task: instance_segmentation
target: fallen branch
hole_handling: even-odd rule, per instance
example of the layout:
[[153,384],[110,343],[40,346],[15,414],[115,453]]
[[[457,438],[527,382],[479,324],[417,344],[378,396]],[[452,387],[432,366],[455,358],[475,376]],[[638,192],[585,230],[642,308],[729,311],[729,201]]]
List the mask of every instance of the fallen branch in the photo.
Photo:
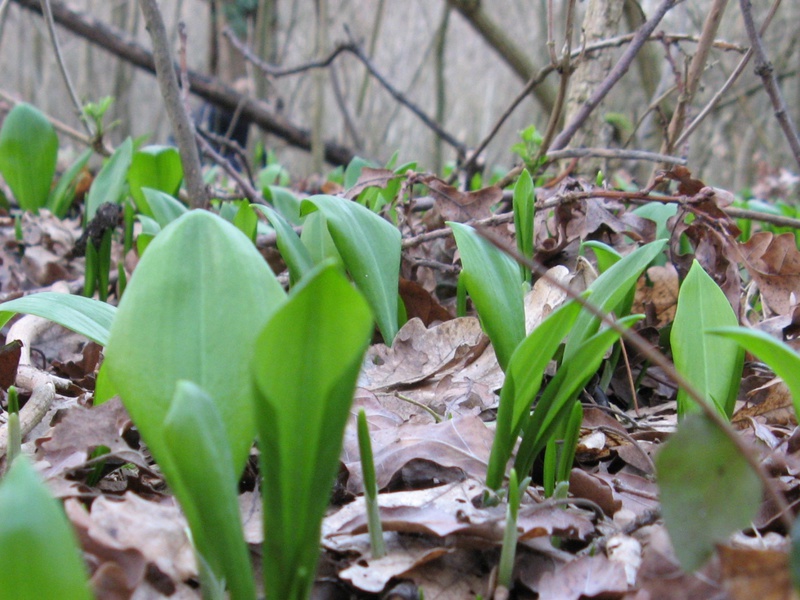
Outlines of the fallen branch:
[[[232,113],[242,103],[241,114],[262,129],[281,138],[292,145],[309,151],[311,143],[310,131],[297,126],[275,113],[270,105],[237,92],[217,79],[190,69],[188,73],[192,94]],[[51,0],[54,21],[68,30],[139,68],[155,74],[155,67],[152,53],[119,30],[85,13],[67,8],[63,3]],[[347,165],[355,155],[351,149],[331,142],[325,142],[325,159],[333,165]],[[41,14],[40,0],[12,0],[18,5],[37,14]]]

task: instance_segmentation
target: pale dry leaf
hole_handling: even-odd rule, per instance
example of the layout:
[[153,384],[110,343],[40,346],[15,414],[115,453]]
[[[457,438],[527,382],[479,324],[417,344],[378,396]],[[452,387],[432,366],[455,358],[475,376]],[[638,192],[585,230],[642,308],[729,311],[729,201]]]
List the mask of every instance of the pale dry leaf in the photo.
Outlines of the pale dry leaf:
[[543,575],[537,586],[540,600],[578,600],[583,597],[596,597],[605,594],[620,594],[628,591],[628,585],[625,570],[622,564],[610,560],[601,554],[593,556],[583,556],[554,571]]
[[[445,469],[459,469],[466,477],[481,478],[485,475],[494,435],[478,416],[455,417],[436,424],[405,424],[395,429],[383,429],[371,434],[377,483],[379,489],[386,487],[398,471],[412,460],[426,460]],[[362,491],[362,481],[360,460],[346,463],[350,476],[347,487],[350,492],[357,494]],[[359,456],[354,449],[347,449],[347,456]]]
[[794,234],[790,233],[775,235],[769,232],[757,232],[745,243],[739,245],[739,251],[746,268],[759,287],[762,297],[771,310],[778,315],[789,315],[793,306],[792,293],[796,294],[800,286],[800,252],[797,247]]

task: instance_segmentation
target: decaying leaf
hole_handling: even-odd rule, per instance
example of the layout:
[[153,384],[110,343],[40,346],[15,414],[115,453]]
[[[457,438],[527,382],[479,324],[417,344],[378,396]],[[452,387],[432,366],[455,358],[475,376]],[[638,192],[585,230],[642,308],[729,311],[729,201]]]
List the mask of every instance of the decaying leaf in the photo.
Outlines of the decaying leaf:
[[777,235],[767,232],[757,232],[746,243],[738,245],[742,260],[750,275],[758,285],[763,299],[772,311],[779,315],[787,315],[791,313],[791,309],[800,302],[798,295],[800,291],[800,252],[797,247],[794,234],[788,233]]
[[488,187],[472,192],[463,192],[445,183],[436,177],[431,176],[423,179],[423,183],[428,186],[431,194],[435,200],[437,210],[444,220],[462,223],[472,220],[487,218],[491,215],[491,207],[501,201],[503,195],[502,190],[496,187]]

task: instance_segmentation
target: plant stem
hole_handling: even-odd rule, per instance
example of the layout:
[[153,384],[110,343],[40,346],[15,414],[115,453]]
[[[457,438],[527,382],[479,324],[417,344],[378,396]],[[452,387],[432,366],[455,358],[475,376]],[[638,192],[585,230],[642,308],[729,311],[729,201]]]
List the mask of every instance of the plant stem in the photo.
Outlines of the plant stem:
[[367,510],[368,526],[373,558],[377,559],[386,555],[386,551],[377,498],[378,494],[373,455],[365,411],[361,409],[358,414],[357,420],[358,428],[358,438],[365,495],[365,502]]

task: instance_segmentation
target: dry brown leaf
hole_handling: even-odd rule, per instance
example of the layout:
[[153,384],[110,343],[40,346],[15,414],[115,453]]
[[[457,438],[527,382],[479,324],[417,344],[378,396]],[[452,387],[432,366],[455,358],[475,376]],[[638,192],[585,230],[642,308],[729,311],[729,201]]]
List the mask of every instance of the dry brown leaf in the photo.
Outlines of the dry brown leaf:
[[650,267],[647,271],[647,277],[653,286],[647,286],[644,278],[639,278],[633,306],[631,310],[631,314],[640,313],[656,318],[654,322],[647,321],[649,325],[661,328],[673,321],[676,312],[679,287],[678,273],[672,263],[667,265]]
[[187,524],[176,505],[148,502],[131,493],[126,493],[120,501],[102,497],[95,500],[89,514],[77,500],[66,500],[65,509],[77,532],[84,550],[91,556],[90,564],[97,565],[92,581],[102,590],[115,589],[117,594],[126,589],[132,593],[145,584],[159,593],[155,598],[171,596],[180,590],[186,593],[184,582],[197,577],[194,553],[186,534]]
[[788,553],[771,550],[739,549],[726,546],[717,546],[721,565],[722,583],[731,600],[795,600],[800,596],[794,591],[790,575]]
[[363,191],[371,187],[385,188],[392,180],[398,179],[404,176],[400,174],[397,174],[390,170],[381,168],[374,168],[363,166],[360,176],[354,186],[347,190],[345,197],[351,200],[356,198]]
[[436,209],[445,221],[453,221],[463,223],[471,220],[487,218],[492,215],[490,208],[502,200],[503,193],[500,188],[493,186],[472,192],[463,192],[447,184],[434,176],[424,177],[422,181],[429,188],[431,195],[435,200]]
[[[371,434],[378,488],[383,489],[411,461],[425,461],[437,467],[431,467],[426,475],[430,480],[428,486],[435,485],[437,477],[441,482],[450,481],[455,474],[447,471],[454,469],[464,473],[458,477],[470,476],[478,479],[485,476],[493,434],[477,416],[451,418],[441,423],[420,425],[405,424],[395,429],[382,429]],[[344,453],[347,468],[350,474],[347,489],[356,495],[362,491],[362,474],[357,447],[346,447]]]
[[781,315],[790,315],[792,307],[800,302],[797,296],[800,289],[800,252],[797,247],[794,234],[790,233],[775,235],[769,232],[756,232],[745,244],[738,244],[741,258],[750,275],[757,284],[765,302],[774,313]]
[[591,473],[575,468],[570,474],[570,493],[576,497],[589,499],[599,505],[606,515],[612,516],[623,507],[636,515],[641,515],[658,507],[658,502],[656,497],[657,489],[653,482],[637,475],[620,472],[613,475],[601,472]]
[[610,594],[620,594],[629,590],[624,569],[622,565],[609,559],[602,555],[583,556],[552,572],[544,573],[537,586],[540,600],[578,600],[584,597],[599,597]]
[[797,418],[789,389],[781,379],[774,379],[767,384],[752,391],[751,395],[758,396],[758,403],[747,405],[735,412],[730,422],[736,429],[743,429],[750,426],[750,420],[758,417],[761,422],[773,425],[797,424]]
[[424,288],[416,282],[401,278],[399,284],[399,294],[405,306],[408,319],[419,318],[427,328],[436,321],[444,322],[453,319],[452,315]]
[[83,466],[94,450],[101,446],[109,447],[110,455],[106,458],[117,457],[122,463],[131,462],[144,469],[148,469],[147,462],[141,453],[130,447],[123,436],[133,426],[130,418],[119,399],[115,398],[105,403],[90,409],[79,406],[74,406],[68,409],[61,420],[52,428],[48,436],[37,439],[37,456],[41,464],[48,465],[42,472],[45,477],[54,477]]
[[368,350],[359,379],[359,386],[375,391],[408,387],[456,366],[466,364],[482,353],[488,344],[488,339],[483,332],[477,319],[472,317],[449,320],[428,330],[420,319],[410,319],[398,332],[391,347],[383,345],[374,345]]

